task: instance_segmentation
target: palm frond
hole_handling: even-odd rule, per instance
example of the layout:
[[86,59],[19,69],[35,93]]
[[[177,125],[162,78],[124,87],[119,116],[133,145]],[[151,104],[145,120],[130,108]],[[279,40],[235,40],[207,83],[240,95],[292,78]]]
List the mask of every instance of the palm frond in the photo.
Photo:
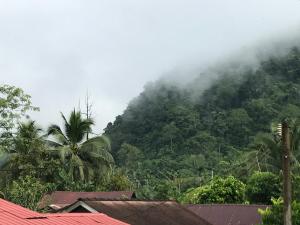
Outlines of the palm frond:
[[63,146],[62,144],[51,140],[45,140],[44,142],[46,145],[47,146],[51,148],[55,148]]
[[11,158],[12,158],[15,153],[11,153],[3,152],[0,154],[0,168],[4,168],[9,162]]
[[83,161],[84,165],[85,173],[86,171],[87,177],[85,177],[89,180],[93,180],[91,179],[95,178],[95,174],[93,165],[90,163],[86,161]]
[[58,151],[61,159],[64,164],[66,162],[66,158],[71,157],[73,155],[72,152],[71,148],[68,146],[62,146],[56,149],[58,150]]
[[95,144],[97,147],[99,144],[99,148],[101,145],[103,149],[104,148],[108,151],[110,152],[111,150],[111,144],[110,140],[107,136],[103,135],[99,136],[98,136],[91,138],[82,144],[82,145],[91,144]]
[[[113,164],[114,162],[114,160],[111,154],[108,152],[102,151],[104,152],[95,153],[97,152],[90,152],[88,155],[90,158],[96,160],[94,161],[98,161],[100,160],[104,163],[108,165]],[[99,167],[99,165],[101,164],[97,163]]]
[[65,124],[65,128],[66,134],[69,139],[73,144],[82,142],[82,141],[84,137],[87,132],[91,132],[91,127],[94,123],[92,119],[86,119],[82,118],[81,112],[76,112],[75,109],[71,112],[71,114],[68,121],[67,120],[62,113],[62,117],[63,117]]
[[82,160],[81,160],[79,156],[73,154],[71,159],[71,163],[73,167],[78,168],[79,173],[81,180],[84,180],[85,179],[84,168],[84,164]]
[[69,140],[64,134],[60,127],[57,125],[54,124],[50,126],[47,131],[48,136],[51,135],[52,135],[57,139],[58,143],[58,144],[62,145],[66,145],[69,144],[70,141]]
[[98,160],[102,159],[101,160],[109,164],[115,163],[114,162],[114,160],[110,152],[110,143],[109,139],[105,136],[99,136],[90,139],[82,144],[80,148],[80,150],[81,154],[87,156],[85,157],[93,158]]

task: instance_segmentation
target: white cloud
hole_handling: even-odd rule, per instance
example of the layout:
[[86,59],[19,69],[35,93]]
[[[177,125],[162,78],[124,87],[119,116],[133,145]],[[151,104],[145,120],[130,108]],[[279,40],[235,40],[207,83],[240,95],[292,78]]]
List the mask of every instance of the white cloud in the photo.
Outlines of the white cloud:
[[78,104],[80,97],[82,102],[88,88],[93,99],[98,131],[104,128],[106,124],[123,111],[129,101],[140,92],[147,81],[156,80],[163,74],[177,67],[202,64],[208,62],[242,48],[253,44],[259,40],[269,36],[276,35],[300,25],[300,2],[295,0],[145,0],[43,0],[0,0],[0,75],[2,83],[9,83],[23,88],[32,95],[34,103],[41,107],[41,112],[33,115],[44,126],[59,119],[59,111],[67,113]]

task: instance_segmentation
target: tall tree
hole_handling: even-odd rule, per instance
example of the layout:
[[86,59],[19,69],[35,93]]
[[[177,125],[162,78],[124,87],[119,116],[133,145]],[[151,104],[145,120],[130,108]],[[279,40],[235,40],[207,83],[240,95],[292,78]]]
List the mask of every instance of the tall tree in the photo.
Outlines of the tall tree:
[[12,137],[12,132],[13,128],[15,128],[18,123],[19,119],[20,119],[24,116],[28,117],[27,112],[33,110],[38,110],[37,107],[32,106],[31,101],[31,96],[27,94],[21,89],[13,86],[7,85],[0,85],[0,150],[6,150],[7,147],[11,145]]
[[50,177],[53,178],[54,172],[57,168],[57,161],[52,158],[47,150],[45,140],[42,134],[42,130],[36,125],[35,121],[29,121],[27,122],[20,123],[18,127],[14,136],[12,144],[9,149],[5,153],[5,157],[2,158],[2,162],[0,168],[3,167],[7,168],[11,173],[13,178],[17,178],[21,175],[22,176],[28,175],[40,178],[48,181]]
[[110,153],[110,140],[105,136],[97,136],[84,141],[84,138],[86,134],[91,132],[91,127],[94,123],[92,119],[84,119],[81,114],[81,112],[76,112],[74,108],[68,120],[63,114],[61,114],[64,124],[64,131],[57,125],[51,125],[48,129],[48,135],[51,135],[55,137],[55,142],[53,142],[55,148],[60,154],[62,162],[66,165],[69,175],[74,179],[89,180],[94,177],[95,173],[99,174],[102,170],[109,167],[114,161],[112,156]]

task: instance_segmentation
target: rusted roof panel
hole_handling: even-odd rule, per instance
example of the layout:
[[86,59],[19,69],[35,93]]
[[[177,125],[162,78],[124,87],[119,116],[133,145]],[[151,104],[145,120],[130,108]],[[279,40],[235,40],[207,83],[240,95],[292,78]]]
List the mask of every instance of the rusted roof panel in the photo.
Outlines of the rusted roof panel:
[[230,204],[200,204],[198,205],[186,205],[187,209],[191,210],[191,211],[208,221],[214,225],[256,225],[261,223],[261,217],[259,213],[258,214],[258,209],[266,209],[267,205],[252,205]]
[[[137,201],[133,200],[113,201],[94,200],[88,199],[86,200],[82,199],[80,200],[90,207],[101,213],[103,213],[109,216],[133,225],[196,225],[212,225],[206,221],[179,204],[173,201]],[[68,210],[68,207],[64,209]],[[76,208],[73,210],[76,211]]]

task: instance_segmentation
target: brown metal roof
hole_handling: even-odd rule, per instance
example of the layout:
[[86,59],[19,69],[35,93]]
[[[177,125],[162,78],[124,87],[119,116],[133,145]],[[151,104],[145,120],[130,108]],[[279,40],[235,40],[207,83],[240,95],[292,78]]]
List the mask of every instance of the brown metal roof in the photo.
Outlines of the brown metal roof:
[[39,208],[44,208],[48,207],[52,208],[56,210],[62,207],[64,207],[73,203],[77,201],[78,199],[83,198],[94,198],[106,200],[117,200],[130,199],[134,199],[135,197],[135,193],[130,191],[123,191],[101,192],[79,192],[59,191],[55,191],[54,193],[48,194],[44,196],[43,197],[39,203]]
[[214,225],[256,225],[261,223],[261,217],[259,213],[258,214],[258,209],[264,209],[268,206],[264,205],[252,205],[230,204],[204,204],[202,205],[186,205],[187,208],[209,222]]
[[[107,201],[91,200],[80,200],[91,208],[97,211],[105,214],[111,217],[130,224],[133,225],[212,225],[187,209],[179,204],[173,201],[136,201],[132,200],[126,201],[127,200],[119,201]],[[79,208],[75,208],[70,212],[80,212]]]

